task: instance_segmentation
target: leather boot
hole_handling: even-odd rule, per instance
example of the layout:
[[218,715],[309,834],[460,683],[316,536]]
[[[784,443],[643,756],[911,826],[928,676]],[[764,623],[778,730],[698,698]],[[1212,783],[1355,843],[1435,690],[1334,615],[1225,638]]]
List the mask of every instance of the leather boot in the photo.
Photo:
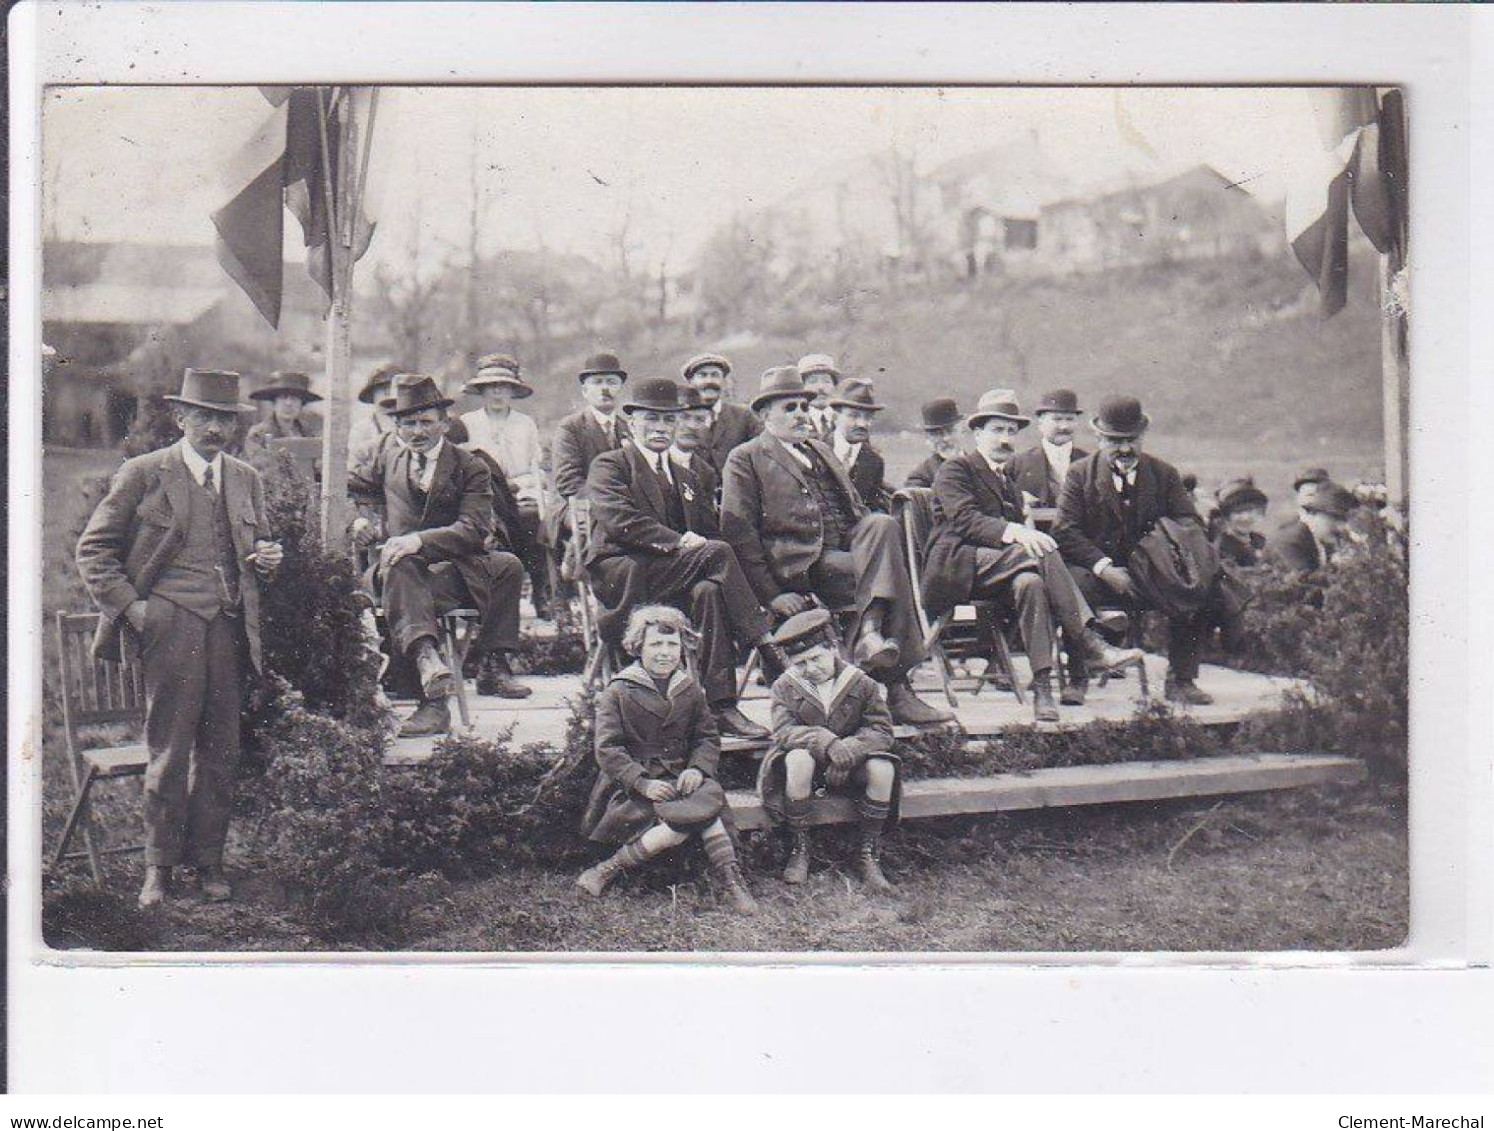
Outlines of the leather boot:
[[725,703],[717,706],[713,712],[720,736],[756,740],[767,740],[770,735],[768,729],[758,724],[743,714],[735,703]]
[[1081,642],[1081,649],[1087,670],[1092,671],[1110,672],[1142,661],[1144,654],[1140,648],[1117,648],[1110,645],[1093,629],[1087,629]]
[[205,866],[200,869],[201,891],[203,899],[208,902],[223,902],[232,898],[232,888],[220,864],[212,866]]
[[1040,723],[1053,723],[1059,721],[1059,711],[1053,695],[1052,678],[1050,669],[1036,673],[1030,686],[1036,721]]
[[907,680],[901,680],[887,685],[887,705],[895,723],[914,726],[935,726],[947,723],[954,719],[954,715],[936,708],[917,697]]
[[166,866],[147,866],[144,883],[138,897],[138,906],[143,909],[161,904],[169,897],[171,885],[171,868]]
[[505,654],[497,651],[483,656],[479,668],[476,686],[477,693],[482,696],[515,699],[528,698],[532,693],[532,688],[518,681],[514,676]]
[[1085,704],[1088,685],[1088,678],[1075,679],[1072,675],[1060,695],[1060,704],[1064,706],[1081,706]]
[[601,897],[613,881],[627,872],[640,866],[650,857],[636,841],[625,845],[612,856],[584,871],[577,879],[577,886],[595,897]]
[[1193,680],[1176,679],[1169,674],[1166,680],[1164,694],[1168,701],[1189,705],[1203,706],[1212,704],[1214,700],[1212,696],[1196,686]]
[[711,867],[716,882],[719,894],[726,899],[734,913],[745,916],[757,915],[758,906],[744,880],[739,863],[734,860],[726,864]]
[[868,629],[862,631],[856,643],[853,653],[853,661],[856,666],[869,673],[888,670],[896,666],[900,658],[900,648],[898,644],[884,636],[879,631]]
[[860,817],[860,841],[854,861],[854,867],[860,879],[871,889],[878,892],[891,892],[896,890],[882,871],[878,859],[883,828],[890,811],[889,804],[863,798],[858,805]]
[[807,881],[810,867],[810,842],[809,819],[812,803],[809,799],[798,801],[790,799],[785,802],[786,815],[790,831],[790,852],[782,876],[786,883],[798,885]]
[[417,645],[413,658],[422,689],[422,697],[426,700],[443,700],[456,692],[457,677],[442,659],[433,642],[428,638],[422,638]]
[[416,709],[402,724],[399,731],[399,738],[417,737],[428,737],[447,733],[451,729],[450,711],[445,699],[423,700]]

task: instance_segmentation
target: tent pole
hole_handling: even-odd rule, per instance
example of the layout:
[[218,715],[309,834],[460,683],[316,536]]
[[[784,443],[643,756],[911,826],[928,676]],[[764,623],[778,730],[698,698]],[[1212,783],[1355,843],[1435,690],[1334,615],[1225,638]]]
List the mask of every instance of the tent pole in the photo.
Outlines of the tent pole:
[[1409,383],[1408,360],[1402,351],[1400,327],[1402,314],[1397,304],[1391,302],[1391,256],[1379,255],[1378,294],[1381,318],[1382,402],[1385,454],[1385,471],[1388,502],[1408,514],[1409,494]]
[[324,546],[331,552],[346,551],[348,522],[347,469],[351,414],[348,391],[351,356],[351,248],[343,244],[351,166],[347,149],[355,128],[352,97],[342,99],[342,122],[337,153],[330,151],[327,107],[319,90],[318,103],[324,193],[331,264],[331,304],[327,321],[326,356],[327,391],[325,405],[321,485],[321,533]]

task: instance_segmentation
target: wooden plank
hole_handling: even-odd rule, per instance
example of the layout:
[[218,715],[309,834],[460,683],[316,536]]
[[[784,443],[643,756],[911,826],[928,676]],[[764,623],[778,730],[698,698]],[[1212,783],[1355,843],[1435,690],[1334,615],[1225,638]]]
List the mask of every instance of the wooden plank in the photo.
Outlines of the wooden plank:
[[[1262,791],[1363,780],[1365,765],[1356,759],[1323,755],[1259,754],[1204,758],[1194,761],[1136,762],[1097,766],[1063,767],[975,778],[951,778],[909,782],[903,789],[902,814],[910,819]],[[754,793],[739,791],[728,795],[739,829],[767,828],[767,817]],[[815,802],[814,824],[845,824],[856,818],[851,800],[832,796]]]

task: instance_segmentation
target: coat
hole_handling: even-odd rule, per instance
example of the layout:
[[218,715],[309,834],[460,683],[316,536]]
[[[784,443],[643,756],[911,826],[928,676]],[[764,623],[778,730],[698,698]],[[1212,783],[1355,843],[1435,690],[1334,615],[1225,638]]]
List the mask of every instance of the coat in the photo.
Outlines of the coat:
[[715,415],[710,435],[708,459],[719,474],[724,468],[726,461],[732,450],[763,432],[763,423],[756,413],[746,406],[725,401]]
[[424,504],[410,487],[411,449],[397,444],[381,444],[348,472],[348,491],[362,514],[377,521],[381,511],[385,536],[419,533],[423,542],[418,558],[429,565],[450,561],[462,577],[484,623],[491,623],[500,614],[492,605],[494,595],[486,561],[488,536],[494,531],[494,506],[490,471],[482,458],[445,440],[442,445]]
[[1266,551],[1268,558],[1286,570],[1297,572],[1312,572],[1323,568],[1326,563],[1321,549],[1308,526],[1299,519],[1279,529],[1269,540]]
[[940,517],[932,536],[923,565],[923,594],[930,613],[935,616],[970,599],[974,586],[978,547],[1004,549],[1010,545],[1002,540],[1008,525],[1026,520],[1021,496],[1007,469],[993,470],[980,452],[970,452],[944,462],[933,480]]
[[651,676],[637,662],[618,672],[598,696],[595,711],[595,758],[601,771],[582,817],[581,832],[597,843],[625,844],[657,822],[650,802],[635,791],[643,779],[674,779],[687,768],[697,768],[706,778],[715,779],[720,755],[719,732],[700,685],[682,669],[672,675],[667,696],[661,695]]
[[937,453],[931,453],[908,474],[904,486],[910,487],[933,488],[934,479],[940,467],[947,460]]
[[[874,755],[900,761],[892,752],[894,743],[892,718],[879,685],[861,670],[841,662],[837,664],[837,677],[845,680],[834,695],[828,713],[817,692],[790,670],[776,680],[771,691],[772,744],[759,767],[757,788],[770,819],[783,821],[785,793],[783,759],[790,750],[805,749],[818,758],[825,756],[832,741],[843,740],[862,758]],[[900,793],[900,786],[894,790],[893,816],[895,820]]]
[[[732,451],[724,471],[721,516],[723,537],[732,547],[759,600],[765,605],[784,591],[810,592],[808,572],[824,553],[824,526],[804,466],[770,433],[766,431]],[[839,461],[827,446],[814,440],[810,441],[848,496],[857,521],[869,513]]]
[[[123,633],[122,617],[133,602],[146,599],[158,579],[184,545],[194,484],[178,444],[127,460],[114,475],[107,493],[91,516],[77,544],[76,559],[82,581],[102,614],[92,647],[95,659],[119,661],[125,653],[121,636],[127,637],[129,649],[139,650],[135,632]],[[250,465],[226,454],[222,455],[223,483],[235,552],[241,560],[254,551],[255,541],[271,538],[260,476]],[[243,621],[254,669],[261,670],[259,577],[253,568],[243,568],[240,580]]]
[[673,464],[674,471],[688,480],[691,489],[684,499],[688,530],[707,538],[721,538],[719,503],[720,474],[703,452],[691,456],[688,466],[684,467],[677,461]]
[[[593,463],[587,481],[586,492],[592,503],[592,525],[586,560],[589,569],[614,558],[639,554],[666,555],[677,551],[683,532],[672,527],[669,511],[658,475],[643,452],[631,442],[620,449],[601,453]],[[694,493],[694,479],[687,482],[682,478],[677,481]],[[677,465],[670,469],[683,476]],[[694,500],[682,500],[686,507]]]
[[1226,529],[1219,529],[1216,534],[1214,542],[1221,561],[1230,566],[1242,568],[1251,568],[1264,564],[1267,541],[1264,535],[1254,531],[1250,532],[1248,540],[1243,540]]
[[1142,452],[1136,472],[1131,520],[1127,522],[1113,480],[1111,469],[1103,453],[1095,453],[1072,465],[1062,493],[1053,535],[1066,562],[1086,570],[1108,556],[1117,566],[1124,566],[1140,540],[1162,516],[1201,523],[1192,499],[1183,486],[1180,473],[1172,465]]
[[846,471],[857,492],[870,509],[886,512],[889,505],[889,493],[884,486],[885,462],[881,454],[872,447],[868,441],[861,445],[854,463]]
[[[1040,442],[1034,447],[1023,451],[1011,457],[1008,466],[1017,488],[1038,500],[1034,505],[1044,507],[1057,507],[1062,488],[1062,483],[1055,490],[1046,451]],[[1069,467],[1073,466],[1090,454],[1074,445],[1071,452]]]
[[[621,441],[608,436],[597,422],[592,411],[589,407],[565,417],[557,424],[551,452],[552,472],[556,489],[563,498],[568,499],[583,491],[591,464],[598,455],[620,446]],[[626,430],[621,419],[614,419],[614,426],[622,436]]]

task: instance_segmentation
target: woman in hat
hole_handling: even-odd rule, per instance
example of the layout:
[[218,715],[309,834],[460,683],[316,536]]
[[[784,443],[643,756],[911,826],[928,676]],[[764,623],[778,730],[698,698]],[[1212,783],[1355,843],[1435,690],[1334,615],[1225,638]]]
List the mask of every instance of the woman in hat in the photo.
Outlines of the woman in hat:
[[684,649],[694,630],[683,613],[669,606],[647,605],[632,611],[622,645],[637,661],[616,674],[596,700],[595,755],[601,772],[582,819],[582,831],[595,843],[621,846],[614,855],[583,872],[576,884],[598,898],[615,879],[698,834],[720,890],[739,914],[754,914],[758,908],[744,882],[723,816],[727,811],[725,794],[715,776],[720,755],[718,731],[701,687],[686,671]]
[[537,425],[532,417],[513,408],[513,402],[533,396],[534,389],[523,379],[518,361],[504,354],[490,354],[478,359],[474,375],[465,385],[463,391],[481,396],[482,406],[459,416],[469,435],[462,447],[487,455],[502,473],[517,504],[517,528],[514,532],[515,551],[524,562],[530,579],[536,612],[541,616],[549,616],[548,569],[538,537],[542,521],[540,512],[542,488],[541,449]]
[[320,418],[304,412],[305,405],[323,400],[320,396],[310,391],[310,380],[306,373],[278,371],[271,374],[265,386],[250,394],[250,399],[270,406],[270,415],[248,429],[244,442],[244,456],[250,459],[266,451],[270,439],[298,437],[319,437],[322,431]]
[[387,413],[395,404],[392,384],[402,370],[394,364],[385,364],[376,369],[367,379],[357,398],[360,403],[369,406],[372,411],[353,422],[349,438],[349,450],[353,461],[361,458],[378,445],[383,438],[396,436],[395,426]]
[[1252,478],[1248,476],[1227,481],[1216,490],[1217,524],[1215,545],[1222,561],[1237,567],[1252,568],[1263,564],[1268,539],[1258,530],[1265,520],[1268,497],[1255,486]]

